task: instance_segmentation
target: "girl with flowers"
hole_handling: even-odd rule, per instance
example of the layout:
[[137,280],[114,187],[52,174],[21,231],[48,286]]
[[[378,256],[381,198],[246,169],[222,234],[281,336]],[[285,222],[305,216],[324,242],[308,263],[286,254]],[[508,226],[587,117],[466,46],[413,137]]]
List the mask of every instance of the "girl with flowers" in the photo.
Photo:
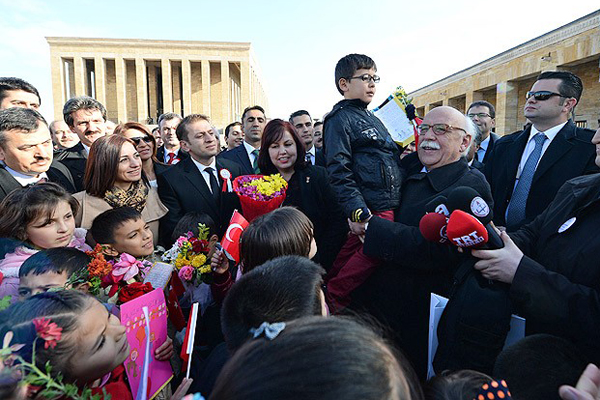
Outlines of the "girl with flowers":
[[283,202],[283,206],[294,206],[304,213],[310,220],[314,227],[314,235],[319,251],[314,259],[328,271],[346,239],[348,228],[347,224],[330,185],[325,168],[306,162],[304,145],[292,125],[280,119],[274,119],[267,124],[264,130],[261,141],[261,149],[258,159],[258,164],[262,172],[266,174],[280,174],[287,183],[286,197]]
[[[64,290],[64,291],[42,293],[14,305],[0,314],[0,337],[4,337],[8,332],[12,332],[12,343],[23,345],[13,353],[25,367],[25,371],[39,376],[42,372],[43,378],[34,380],[38,390],[52,389],[57,391],[68,390],[75,384],[80,395],[86,387],[91,389],[91,394],[98,394],[104,399],[104,393],[111,395],[112,399],[132,399],[123,364],[129,353],[129,345],[126,338],[126,330],[117,317],[109,313],[105,307],[96,299],[77,291]],[[154,357],[158,360],[168,360],[173,352],[171,342],[156,349]],[[61,394],[68,398],[74,397],[63,391]]]
[[0,286],[0,298],[10,295],[13,301],[17,298],[19,282],[19,270],[24,261],[39,250],[60,247],[74,247],[84,251],[92,249],[85,243],[86,230],[75,228],[74,214],[78,211],[79,203],[59,185],[48,182],[16,190],[9,194],[0,204],[0,237],[14,239],[18,242],[4,250],[5,254],[0,255],[5,257],[0,262],[0,271],[3,276]]

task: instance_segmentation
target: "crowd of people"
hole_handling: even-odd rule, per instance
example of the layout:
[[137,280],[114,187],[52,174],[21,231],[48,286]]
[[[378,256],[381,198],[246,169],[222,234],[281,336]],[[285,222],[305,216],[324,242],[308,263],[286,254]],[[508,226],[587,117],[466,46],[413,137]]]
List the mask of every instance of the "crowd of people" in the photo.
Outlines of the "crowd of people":
[[[447,105],[433,108],[417,122],[413,105],[405,107],[408,118],[415,121],[415,141],[404,148],[394,141],[385,125],[368,109],[380,80],[375,62],[368,56],[350,53],[335,66],[335,84],[342,98],[321,121],[300,109],[285,119],[269,119],[261,105],[250,105],[220,133],[207,115],[163,113],[156,128],[134,121],[109,122],[105,105],[88,96],[70,98],[63,106],[63,119],[48,123],[37,110],[42,100],[36,88],[20,78],[0,78],[0,303],[0,397],[8,399],[45,398],[133,398],[124,363],[131,351],[117,305],[102,296],[119,285],[116,280],[101,291],[89,274],[109,262],[128,280],[186,238],[203,238],[209,278],[200,285],[187,285],[174,296],[183,267],[165,289],[169,311],[168,338],[152,343],[152,358],[170,362],[174,379],[156,394],[161,399],[478,399],[600,399],[600,309],[600,264],[595,260],[594,222],[600,207],[600,132],[577,127],[572,120],[583,90],[581,79],[567,70],[542,72],[526,95],[522,132],[495,132],[495,107],[487,101],[474,101],[464,113]],[[241,235],[238,262],[221,248],[219,238],[228,237],[231,216],[243,207],[230,182],[241,175],[279,175],[287,185],[282,206],[252,219]],[[188,379],[182,371],[185,328],[195,302],[201,303]],[[432,293],[449,299],[435,331],[430,326]],[[525,336],[506,346],[512,314],[525,318]],[[156,289],[138,281],[140,294]],[[437,352],[430,355],[432,334],[438,343]],[[119,305],[130,299],[118,292]]]

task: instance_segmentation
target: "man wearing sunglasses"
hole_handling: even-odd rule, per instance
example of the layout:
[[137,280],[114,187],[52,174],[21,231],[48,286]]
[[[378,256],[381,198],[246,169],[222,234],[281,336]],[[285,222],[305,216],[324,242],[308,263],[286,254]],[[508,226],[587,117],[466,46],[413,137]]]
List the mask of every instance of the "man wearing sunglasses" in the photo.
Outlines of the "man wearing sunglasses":
[[541,73],[526,96],[527,100],[524,107],[524,116],[533,124],[523,131],[508,135],[498,140],[485,166],[485,174],[491,187],[495,205],[494,210],[494,221],[496,225],[505,226],[510,232],[531,221],[545,210],[563,184],[568,180],[578,176],[600,171],[594,162],[595,156],[595,146],[590,142],[594,132],[588,129],[578,128],[570,118],[582,94],[583,86],[580,78],[570,72],[564,71],[550,71]]

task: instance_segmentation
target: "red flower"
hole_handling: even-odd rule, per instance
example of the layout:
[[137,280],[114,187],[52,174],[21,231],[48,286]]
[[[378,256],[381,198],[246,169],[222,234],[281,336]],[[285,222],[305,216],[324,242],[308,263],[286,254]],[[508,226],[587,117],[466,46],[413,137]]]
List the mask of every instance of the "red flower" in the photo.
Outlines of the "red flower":
[[42,338],[45,342],[44,348],[47,349],[50,347],[54,349],[58,341],[60,341],[62,333],[62,328],[57,326],[57,324],[52,322],[48,319],[42,318],[37,318],[32,320],[38,337]]
[[117,279],[113,274],[109,274],[102,278],[101,287],[105,288],[110,286],[110,290],[108,296],[109,298],[114,296],[117,292],[119,288],[119,279]]
[[134,299],[143,295],[143,294],[151,292],[154,289],[150,283],[135,282],[130,284],[123,287],[119,293],[118,298],[119,302],[124,303]]

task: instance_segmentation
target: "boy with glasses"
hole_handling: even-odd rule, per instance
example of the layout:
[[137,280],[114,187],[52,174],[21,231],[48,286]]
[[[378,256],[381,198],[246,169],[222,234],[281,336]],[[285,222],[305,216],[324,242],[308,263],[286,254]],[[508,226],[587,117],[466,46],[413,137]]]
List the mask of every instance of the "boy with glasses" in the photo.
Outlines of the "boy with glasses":
[[364,255],[361,240],[371,216],[376,215],[391,221],[394,219],[394,210],[399,207],[403,173],[400,163],[400,153],[398,147],[383,124],[367,107],[375,95],[376,85],[380,79],[376,74],[377,69],[374,61],[368,56],[359,54],[350,54],[339,60],[335,69],[336,87],[344,99],[337,103],[326,117],[324,123],[323,144],[330,181],[344,212],[350,221],[360,223],[353,225],[353,233],[342,248],[328,275],[328,300],[334,312],[338,312],[349,305],[351,292],[359,286],[371,275],[380,260]]

